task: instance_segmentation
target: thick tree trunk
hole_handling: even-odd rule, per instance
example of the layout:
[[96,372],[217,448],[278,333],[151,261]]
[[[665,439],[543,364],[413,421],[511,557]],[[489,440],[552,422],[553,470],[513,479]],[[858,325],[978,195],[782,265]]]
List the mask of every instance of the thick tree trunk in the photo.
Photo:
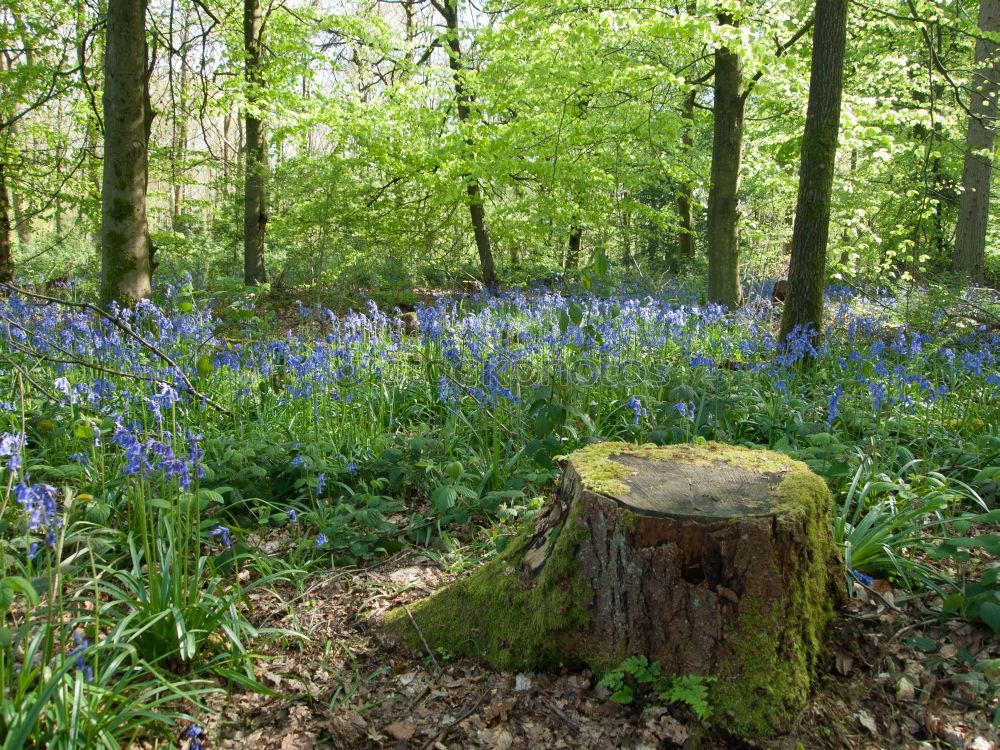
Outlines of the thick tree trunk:
[[[952,271],[971,280],[981,280],[984,269],[986,235],[988,220],[998,90],[1000,90],[1000,60],[997,41],[980,37],[975,46],[975,61],[978,69],[974,75],[966,142],[966,148]],[[980,0],[978,27],[986,34],[1000,33],[1000,0]]]
[[817,334],[822,333],[824,284],[832,189],[840,119],[848,0],[817,0],[807,116],[803,135],[797,204],[793,232],[787,296],[783,312],[780,339],[784,340],[794,329],[810,327]]
[[244,41],[246,57],[246,81],[249,89],[248,108],[245,118],[246,132],[246,163],[244,209],[244,280],[247,285],[254,285],[265,282],[264,241],[267,219],[265,194],[266,146],[264,126],[255,109],[255,101],[263,84],[261,73],[262,59],[262,21],[260,0],[244,0]]
[[[690,267],[694,257],[693,183],[689,180],[683,183],[677,196],[677,206],[679,218],[678,237],[677,264],[678,271]],[[689,158],[693,157],[695,114],[695,99],[696,93],[693,88],[685,97],[682,113],[684,120],[682,138],[683,153]]]
[[[707,216],[708,274],[708,300],[734,309],[741,305],[743,299],[739,268],[738,226],[739,222],[739,200],[745,103],[742,65],[738,51],[722,48],[715,52],[714,115],[714,129]],[[720,23],[733,24],[732,18],[721,14]]]
[[[459,15],[458,0],[434,0],[434,6],[446,21],[449,65],[453,75],[458,121],[464,123],[470,119],[471,96],[466,92],[463,73],[463,60],[459,37]],[[467,183],[466,188],[475,240],[483,274],[483,282],[489,289],[496,289],[498,283],[480,184],[476,178],[466,176]],[[470,152],[475,145],[470,138],[467,142]]]
[[14,266],[11,238],[11,229],[10,210],[7,185],[6,184],[6,166],[0,158],[0,283],[8,283],[13,280]]
[[831,496],[824,482],[801,463],[781,454],[716,444],[653,447],[604,442],[570,455],[558,494],[498,558],[472,574],[411,607],[418,634],[404,612],[389,613],[387,630],[419,648],[422,644],[483,658],[498,668],[528,670],[587,664],[599,674],[639,653],[659,663],[664,674],[712,677],[710,700],[717,716],[742,735],[760,736],[781,728],[803,705],[820,666],[834,607],[843,585],[829,524]]
[[147,50],[145,32],[145,0],[110,0],[108,4],[105,83],[103,99],[105,138],[102,196],[102,270],[101,299],[105,305],[113,301],[128,305],[151,295],[151,257],[146,214],[147,148],[148,109],[145,96],[147,77]]

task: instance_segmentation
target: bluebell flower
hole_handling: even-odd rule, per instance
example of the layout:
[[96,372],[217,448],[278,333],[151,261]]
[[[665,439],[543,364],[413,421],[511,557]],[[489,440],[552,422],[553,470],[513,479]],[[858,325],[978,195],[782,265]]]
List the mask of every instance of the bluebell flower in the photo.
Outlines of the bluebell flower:
[[77,631],[74,631],[73,636],[78,645],[68,653],[70,658],[75,657],[76,661],[75,667],[77,671],[82,671],[86,682],[93,682],[93,670],[91,666],[85,663],[84,657],[84,653],[89,646],[89,642]]
[[50,533],[53,529],[59,526],[58,509],[56,498],[56,489],[48,485],[34,485],[24,481],[14,486],[14,496],[17,502],[21,504],[27,516],[29,531]]
[[858,571],[859,570],[852,569],[850,572],[856,580],[864,585],[870,585],[874,582],[874,578]]
[[832,425],[839,413],[839,403],[844,393],[843,385],[838,384],[831,397],[828,405],[826,421],[828,425]]
[[204,746],[202,740],[204,737],[204,730],[199,726],[197,724],[191,723],[188,727],[183,736],[191,740],[187,750],[204,750]]
[[316,489],[317,495],[320,495],[325,487],[327,480],[325,473],[319,473],[316,478]]
[[302,455],[298,454],[295,458],[292,459],[291,464],[294,466],[304,466],[306,462]]
[[0,436],[0,457],[8,457],[5,464],[7,469],[13,472],[17,471],[22,465],[22,453],[24,442],[24,436],[19,433],[2,433]]
[[222,525],[218,525],[216,528],[209,532],[209,537],[219,537],[224,547],[231,548],[231,534],[230,529]]
[[298,523],[297,511],[294,509],[288,509],[286,513],[291,523]]
[[315,541],[315,547],[322,547],[328,543],[328,538],[324,533],[320,533],[317,537]]
[[682,417],[693,421],[695,414],[695,406],[693,402],[678,402],[673,405],[672,409],[680,414]]
[[345,467],[348,472],[356,476],[358,472],[356,462],[352,461],[347,463],[346,467]]
[[639,398],[635,396],[631,396],[624,405],[633,412],[633,424],[639,424],[640,418],[648,415],[647,410],[643,407]]

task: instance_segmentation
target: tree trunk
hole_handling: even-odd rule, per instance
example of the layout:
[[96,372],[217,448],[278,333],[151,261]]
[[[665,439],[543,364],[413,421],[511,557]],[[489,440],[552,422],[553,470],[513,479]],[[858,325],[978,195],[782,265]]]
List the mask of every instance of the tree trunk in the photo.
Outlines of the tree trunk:
[[583,228],[577,224],[571,227],[568,241],[568,245],[564,270],[569,271],[574,271],[578,268],[582,241]]
[[145,0],[110,0],[108,4],[105,80],[103,99],[105,138],[102,196],[102,269],[101,298],[104,305],[114,301],[127,305],[151,295],[151,258],[146,213],[147,151],[147,120],[149,113],[145,95],[147,79],[147,49],[145,33]]
[[839,128],[847,22],[848,0],[817,0],[806,125],[803,134],[797,204],[793,229],[792,248],[789,270],[789,290],[784,306],[780,336],[782,342],[794,329],[810,327],[818,334],[822,333],[824,284],[832,189]]
[[[682,270],[690,267],[694,257],[693,182],[686,180],[682,185],[677,196],[677,206],[679,217],[677,261],[677,269]],[[682,115],[684,120],[682,138],[683,152],[687,158],[692,158],[694,145],[693,132],[695,124],[695,99],[696,93],[693,88],[685,97]]]
[[6,181],[6,165],[0,158],[0,283],[8,283],[13,280],[14,266],[11,238],[11,227],[9,197]]
[[16,233],[18,238],[19,252],[24,253],[30,249],[32,242],[32,234],[31,221],[29,217],[29,213],[24,204],[19,193],[9,189],[10,196],[9,203],[13,210]]
[[[459,15],[458,0],[435,0],[434,5],[446,22],[449,66],[452,72],[456,99],[458,121],[462,123],[469,121],[471,112],[470,108],[471,98],[466,92],[463,74],[463,60],[459,37]],[[484,284],[492,290],[496,290],[498,283],[479,180],[466,175],[467,184],[466,189],[475,241],[482,268]],[[470,150],[470,158],[474,143],[470,138],[466,143]]]
[[[738,52],[722,47],[715,52],[714,103],[714,129],[707,216],[708,276],[708,300],[734,309],[740,306],[743,298],[739,269],[738,227],[739,221],[739,198],[745,101],[741,59]],[[720,23],[734,25],[733,18],[720,14]]]
[[187,17],[182,17],[183,28],[179,50],[180,66],[177,101],[174,105],[172,143],[170,165],[172,189],[172,204],[171,211],[173,231],[179,231],[182,225],[181,218],[183,211],[184,189],[184,163],[188,138],[187,117],[184,111],[187,85],[187,52],[188,36]]
[[533,670],[587,664],[600,675],[635,654],[659,663],[663,674],[711,677],[709,701],[717,717],[743,736],[762,736],[783,728],[805,702],[821,662],[835,603],[843,585],[830,532],[831,495],[824,482],[804,465],[781,454],[710,443],[663,448],[603,442],[570,455],[559,492],[499,557],[476,572],[410,607],[418,634],[403,611],[388,614],[387,631],[417,647],[444,648],[455,654],[479,656],[500,669]]
[[[985,245],[988,220],[998,90],[1000,86],[1000,59],[997,54],[998,44],[990,39],[978,38],[975,49],[975,61],[978,68],[973,77],[973,87],[967,133],[961,192],[952,268],[954,272],[971,280],[981,280],[984,271]],[[1000,0],[981,0],[978,23],[980,29],[986,34],[1000,33]]]
[[260,0],[244,0],[244,41],[246,57],[245,75],[248,88],[248,106],[245,118],[246,136],[246,163],[244,209],[244,280],[247,285],[255,285],[265,281],[264,240],[267,220],[264,179],[266,166],[266,141],[263,123],[255,108],[262,84],[262,21]]

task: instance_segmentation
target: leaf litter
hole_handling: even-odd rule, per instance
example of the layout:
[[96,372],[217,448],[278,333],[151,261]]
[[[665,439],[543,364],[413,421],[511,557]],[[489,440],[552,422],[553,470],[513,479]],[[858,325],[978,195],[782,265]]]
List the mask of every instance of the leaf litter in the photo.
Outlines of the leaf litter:
[[713,750],[748,748],[881,750],[885,748],[961,748],[969,750],[1000,750],[1000,737],[993,719],[1000,706],[1000,643],[986,626],[940,617],[940,602],[928,596],[912,596],[882,580],[868,589],[860,586],[836,619],[826,671],[807,706],[781,736],[765,741],[750,742],[720,735],[680,706],[648,706],[641,710],[615,704],[588,671],[519,674],[501,673],[475,661],[387,648],[378,637],[375,621],[388,609],[416,601],[456,577],[417,552],[403,552],[365,570],[340,570],[309,580],[301,591],[253,592],[250,603],[256,625],[297,629],[306,639],[269,642],[256,666],[256,677],[276,694],[271,696],[240,690],[213,698],[209,714],[200,718],[206,748],[257,748],[261,750],[363,749],[422,750],[505,750],[517,748],[601,748]]

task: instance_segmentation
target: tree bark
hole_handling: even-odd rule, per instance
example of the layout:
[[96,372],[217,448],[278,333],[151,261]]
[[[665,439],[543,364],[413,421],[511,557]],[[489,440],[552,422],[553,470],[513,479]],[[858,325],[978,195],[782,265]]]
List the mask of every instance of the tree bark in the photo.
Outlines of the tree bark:
[[569,271],[574,271],[578,268],[582,241],[583,228],[578,225],[573,225],[570,230],[566,258],[564,266],[564,270]]
[[115,301],[121,304],[130,304],[150,296],[152,272],[146,210],[148,105],[145,94],[147,90],[147,49],[145,33],[146,0],[109,0],[107,14],[107,33],[103,103],[105,138],[102,196],[102,267],[101,300],[105,304]]
[[187,85],[187,55],[188,33],[187,18],[185,14],[181,20],[183,27],[179,49],[180,70],[179,75],[177,100],[174,104],[173,118],[172,123],[173,127],[170,162],[172,190],[172,200],[171,213],[173,231],[181,230],[184,195],[184,164],[188,139],[187,116],[184,110]]
[[[678,271],[690,267],[694,257],[693,183],[687,179],[681,186],[677,196],[677,206],[679,218],[677,259]],[[692,88],[685,97],[682,115],[684,119],[682,137],[683,153],[690,159],[693,155],[693,148],[694,144],[693,133],[695,122],[695,90]]]
[[823,330],[823,298],[831,200],[839,127],[842,94],[848,0],[817,0],[807,116],[803,134],[797,203],[794,223],[788,282],[789,290],[784,306],[780,336],[782,342],[794,329],[810,327],[818,336]]
[[390,613],[386,627],[411,643],[445,648],[456,654],[472,653],[501,669],[533,670],[585,664],[602,674],[630,656],[643,655],[660,665],[663,674],[712,677],[710,700],[717,716],[743,735],[761,736],[783,728],[804,703],[820,667],[835,603],[842,594],[843,579],[830,533],[831,496],[824,482],[801,463],[781,454],[716,444],[653,447],[604,442],[569,455],[559,492],[496,560],[410,608],[420,634],[416,634],[406,613]]
[[260,0],[244,0],[244,42],[246,58],[245,76],[248,89],[248,107],[245,117],[246,139],[246,163],[244,209],[244,280],[246,285],[256,285],[266,280],[264,249],[264,242],[267,217],[265,193],[266,141],[264,125],[256,110],[256,102],[263,84],[262,73],[262,20]]
[[2,158],[0,161],[0,283],[8,283],[13,280],[14,266],[11,238],[11,227],[9,197],[6,181],[6,166]]
[[[446,22],[449,66],[453,75],[458,120],[461,124],[469,121],[471,113],[471,96],[466,92],[463,73],[464,66],[459,37],[459,11],[458,0],[433,0],[434,6],[442,16]],[[466,175],[466,189],[475,241],[482,269],[484,283],[490,290],[496,290],[498,283],[479,179]],[[471,153],[474,144],[471,138],[466,141]]]
[[[742,64],[738,51],[722,47],[715,52],[714,103],[714,129],[707,216],[708,271],[708,300],[734,310],[742,304],[743,297],[740,277],[738,236],[739,222],[739,200],[745,103]],[[720,15],[721,24],[736,25],[731,16]]]
[[[991,39],[978,38],[975,48],[975,60],[977,69],[973,77],[973,92],[969,108],[972,115],[968,121],[961,193],[952,267],[955,273],[973,281],[981,280],[984,271],[986,235],[988,220],[998,90],[1000,86],[1000,60],[997,43]],[[986,34],[1000,33],[1000,0],[980,0],[978,27]]]

